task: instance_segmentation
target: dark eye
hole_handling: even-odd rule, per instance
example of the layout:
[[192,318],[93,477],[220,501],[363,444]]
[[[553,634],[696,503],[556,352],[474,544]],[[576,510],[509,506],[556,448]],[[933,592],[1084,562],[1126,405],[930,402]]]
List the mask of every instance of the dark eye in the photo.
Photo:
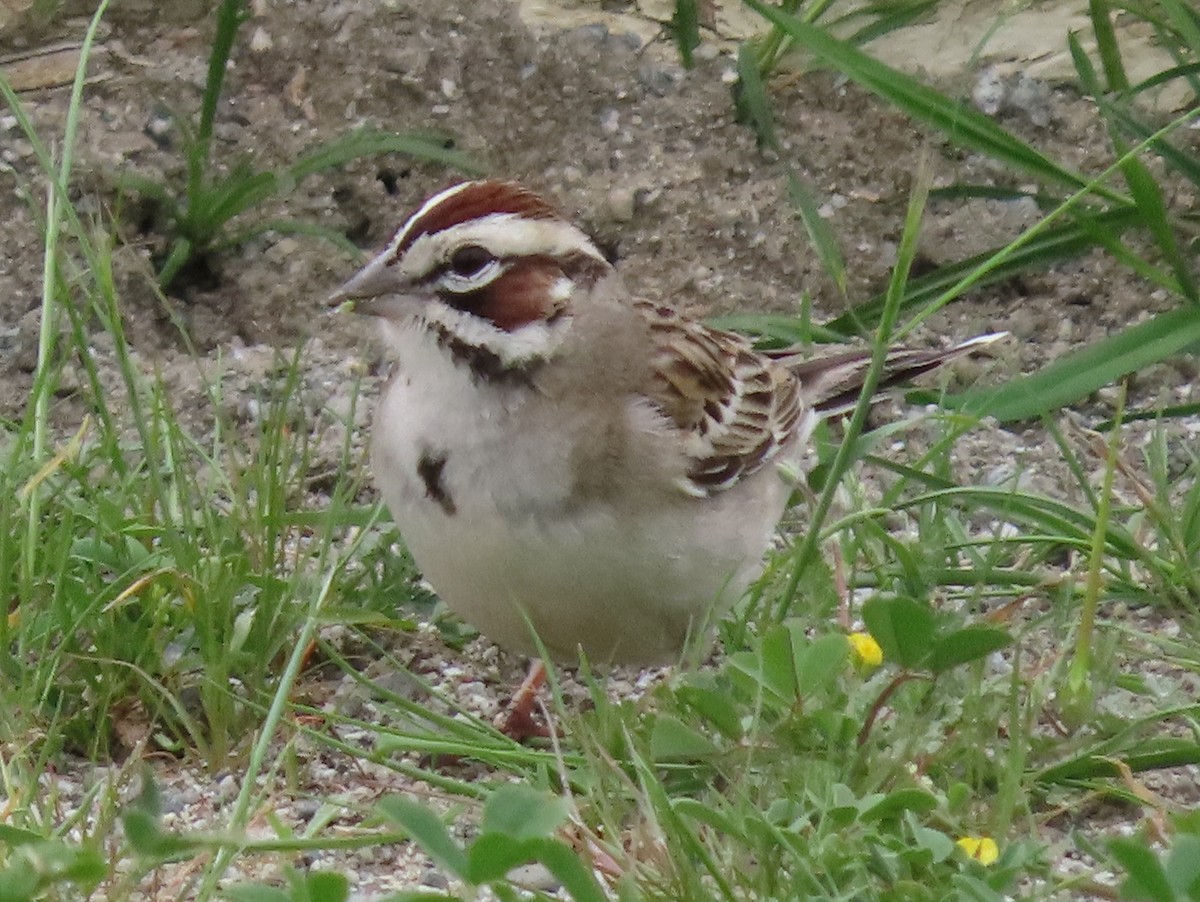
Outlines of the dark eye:
[[476,275],[485,267],[496,259],[490,252],[480,245],[467,245],[456,250],[451,256],[449,262],[449,268],[455,275],[466,278]]

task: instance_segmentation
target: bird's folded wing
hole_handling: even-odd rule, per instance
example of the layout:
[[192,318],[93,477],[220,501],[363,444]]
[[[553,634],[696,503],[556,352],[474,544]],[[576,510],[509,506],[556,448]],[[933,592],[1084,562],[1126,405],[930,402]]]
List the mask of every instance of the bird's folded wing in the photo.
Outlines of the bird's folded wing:
[[684,435],[684,447],[690,464],[679,486],[689,494],[701,497],[725,490],[771,461],[791,441],[806,411],[797,381],[787,369],[754,350],[746,339],[681,317],[669,308],[646,303],[637,305],[649,324],[654,341],[653,373],[646,395]]

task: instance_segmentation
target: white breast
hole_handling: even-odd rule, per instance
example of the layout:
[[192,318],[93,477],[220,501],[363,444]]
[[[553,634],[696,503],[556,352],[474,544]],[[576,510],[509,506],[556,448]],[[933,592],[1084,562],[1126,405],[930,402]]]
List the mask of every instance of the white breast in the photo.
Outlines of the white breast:
[[[591,437],[524,428],[523,405],[544,402],[527,390],[477,384],[468,367],[457,364],[423,332],[388,325],[390,342],[400,353],[400,364],[380,403],[373,434],[373,463],[379,487],[418,566],[446,604],[490,639],[513,651],[535,653],[530,624],[555,658],[577,662],[580,647],[592,662],[654,663],[675,659],[687,636],[738,599],[754,576],[791,490],[772,467],[759,472],[733,490],[700,500],[669,489],[645,497],[581,503],[573,495],[572,444]],[[436,498],[421,473],[422,457],[445,459],[439,474],[443,499]],[[645,405],[628,404],[631,428],[646,429]]]

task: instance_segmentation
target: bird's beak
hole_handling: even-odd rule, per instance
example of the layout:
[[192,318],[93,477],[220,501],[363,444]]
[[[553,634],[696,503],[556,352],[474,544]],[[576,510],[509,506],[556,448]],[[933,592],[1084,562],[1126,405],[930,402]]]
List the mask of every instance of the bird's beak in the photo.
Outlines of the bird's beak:
[[412,311],[414,299],[409,292],[410,286],[406,280],[398,274],[395,267],[389,266],[386,256],[381,254],[368,263],[326,299],[326,305],[332,308],[348,310],[359,314],[389,318],[400,318]]

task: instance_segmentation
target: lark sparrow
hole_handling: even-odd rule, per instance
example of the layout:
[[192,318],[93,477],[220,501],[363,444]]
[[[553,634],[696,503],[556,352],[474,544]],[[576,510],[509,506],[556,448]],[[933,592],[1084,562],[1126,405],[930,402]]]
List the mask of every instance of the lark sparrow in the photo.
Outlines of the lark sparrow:
[[[418,566],[447,605],[503,648],[536,654],[531,627],[554,659],[577,662],[580,649],[594,662],[653,663],[675,660],[687,640],[740,598],[756,575],[789,498],[817,418],[853,407],[870,359],[870,351],[850,350],[812,360],[754,349],[748,341],[629,294],[592,240],[537,194],[510,182],[473,180],[435,194],[410,216],[385,248],[330,299],[376,317],[398,362],[374,416],[372,460],[376,481]],[[995,338],[986,335],[942,351],[894,349],[888,357],[884,387],[930,370]]]

